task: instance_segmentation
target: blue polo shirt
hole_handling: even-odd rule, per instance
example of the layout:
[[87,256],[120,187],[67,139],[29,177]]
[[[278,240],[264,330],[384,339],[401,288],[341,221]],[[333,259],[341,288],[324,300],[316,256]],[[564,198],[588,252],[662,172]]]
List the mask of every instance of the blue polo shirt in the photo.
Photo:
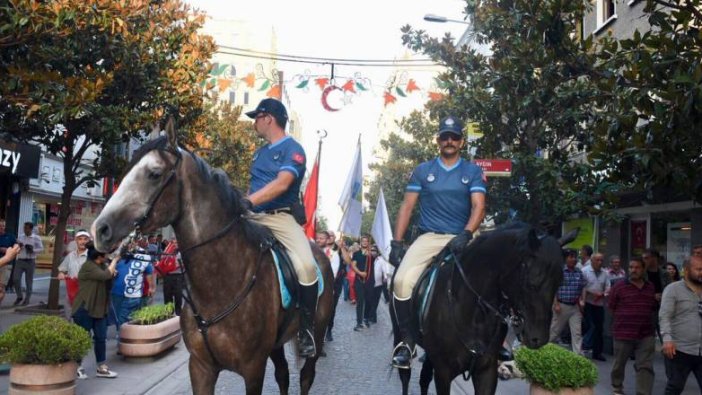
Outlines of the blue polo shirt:
[[4,248],[11,247],[18,242],[16,238],[13,234],[6,233],[2,235],[0,235],[0,247],[6,247]]
[[295,179],[287,191],[270,202],[254,207],[254,212],[259,212],[288,207],[299,200],[300,187],[306,171],[306,158],[304,148],[290,136],[286,137],[272,144],[268,144],[255,152],[250,173],[251,177],[249,195],[256,192],[275,179],[281,171],[287,171],[294,175]]
[[447,167],[437,158],[421,164],[414,169],[405,191],[419,193],[419,229],[423,232],[431,232],[457,234],[463,231],[470,217],[471,211],[471,193],[486,193],[486,186],[482,170],[480,167],[471,162],[461,159],[451,167]]

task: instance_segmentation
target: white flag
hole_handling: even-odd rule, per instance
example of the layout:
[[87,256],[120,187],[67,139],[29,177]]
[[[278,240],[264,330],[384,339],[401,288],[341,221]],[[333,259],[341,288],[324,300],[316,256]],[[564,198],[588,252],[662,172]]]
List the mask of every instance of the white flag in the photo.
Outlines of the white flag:
[[391,247],[392,235],[392,231],[382,188],[380,190],[371,232],[371,234],[381,254],[385,260],[388,260]]
[[362,215],[362,162],[360,140],[359,140],[352,166],[340,198],[339,203],[343,211],[343,216],[339,228],[341,232],[350,236],[359,237],[360,235]]

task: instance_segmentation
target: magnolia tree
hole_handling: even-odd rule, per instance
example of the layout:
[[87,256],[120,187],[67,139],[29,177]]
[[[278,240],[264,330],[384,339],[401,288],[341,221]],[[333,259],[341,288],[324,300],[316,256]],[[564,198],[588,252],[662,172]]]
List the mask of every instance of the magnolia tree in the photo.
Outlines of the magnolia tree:
[[[0,5],[0,75],[0,128],[21,140],[39,143],[63,160],[64,185],[55,236],[57,241],[62,240],[70,210],[71,196],[80,185],[108,175],[116,175],[118,161],[113,152],[114,145],[153,127],[167,113],[175,116],[183,127],[194,120],[202,113],[202,93],[199,82],[205,80],[210,67],[209,58],[216,48],[211,38],[197,34],[204,22],[204,16],[178,0],[148,1],[144,0],[124,1],[99,0],[95,1],[61,0],[42,2],[27,0],[11,0]],[[52,279],[49,296],[49,308],[58,308],[58,282]],[[58,265],[62,256],[62,243],[58,242],[54,251],[52,277],[56,278]],[[90,172],[85,171],[86,153],[97,146],[101,152],[93,161]]]

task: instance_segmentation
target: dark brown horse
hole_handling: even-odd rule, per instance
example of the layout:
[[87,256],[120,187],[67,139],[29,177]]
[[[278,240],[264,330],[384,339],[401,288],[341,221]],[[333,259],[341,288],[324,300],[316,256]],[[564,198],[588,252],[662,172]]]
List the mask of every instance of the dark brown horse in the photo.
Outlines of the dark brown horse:
[[[548,342],[553,299],[562,278],[562,259],[561,245],[573,240],[576,234],[570,234],[559,240],[549,236],[538,235],[535,229],[528,225],[517,223],[488,233],[475,239],[458,259],[458,263],[445,263],[438,271],[435,281],[435,291],[420,335],[418,322],[414,322],[415,337],[428,354],[420,376],[421,393],[427,395],[433,372],[437,395],[449,395],[451,381],[460,374],[471,377],[476,395],[495,394],[497,382],[497,356],[507,332],[509,322],[518,323],[516,330],[525,346],[536,349]],[[408,394],[411,369],[399,369],[404,395]],[[394,313],[391,309],[396,344],[401,341]]]
[[[289,373],[283,345],[297,333],[298,317],[294,318],[284,330],[286,314],[282,306],[276,271],[271,254],[266,245],[271,233],[266,229],[247,220],[241,201],[243,195],[232,186],[222,171],[211,169],[202,159],[177,146],[173,124],[169,122],[166,136],[148,143],[137,153],[119,187],[92,226],[97,248],[104,251],[111,250],[137,226],[141,232],[149,232],[167,225],[173,225],[183,257],[191,301],[182,312],[181,325],[186,346],[190,352],[189,369],[193,394],[213,394],[220,370],[231,370],[244,377],[247,394],[261,394],[268,357],[275,364],[275,377],[282,395],[288,393]],[[301,394],[308,394],[314,380],[316,360],[323,347],[323,339],[331,311],[332,293],[332,274],[328,259],[315,246],[313,250],[326,285],[319,299],[315,321],[315,341],[317,345],[317,356],[306,359],[300,375]]]

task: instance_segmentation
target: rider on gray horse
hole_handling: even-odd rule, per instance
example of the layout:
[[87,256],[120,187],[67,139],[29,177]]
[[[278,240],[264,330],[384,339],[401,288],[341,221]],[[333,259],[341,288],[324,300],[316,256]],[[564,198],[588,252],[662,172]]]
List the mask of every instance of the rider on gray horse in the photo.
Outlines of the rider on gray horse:
[[289,117],[284,105],[280,101],[269,98],[261,101],[255,110],[245,113],[254,120],[254,126],[258,135],[269,143],[255,152],[250,172],[251,178],[247,199],[250,203],[250,219],[269,228],[277,239],[285,246],[295,269],[300,286],[300,308],[299,353],[301,357],[313,357],[316,352],[313,332],[318,290],[316,266],[309,242],[302,229],[293,216],[295,206],[299,204],[300,186],[306,170],[306,157],[302,146],[284,131]]
[[[410,177],[396,223],[390,258],[392,264],[399,267],[394,279],[393,296],[393,303],[402,340],[394,349],[392,363],[395,367],[409,369],[415,352],[415,342],[410,331],[411,305],[410,300],[413,289],[420,276],[434,257],[448,244],[454,255],[459,256],[464,247],[469,243],[484,217],[486,188],[483,172],[477,165],[460,157],[460,152],[464,148],[463,125],[457,118],[450,116],[441,120],[436,140],[440,150],[440,156],[416,167]],[[421,234],[408,249],[406,255],[402,258],[402,241],[410,220],[411,212],[419,199],[419,226]]]

